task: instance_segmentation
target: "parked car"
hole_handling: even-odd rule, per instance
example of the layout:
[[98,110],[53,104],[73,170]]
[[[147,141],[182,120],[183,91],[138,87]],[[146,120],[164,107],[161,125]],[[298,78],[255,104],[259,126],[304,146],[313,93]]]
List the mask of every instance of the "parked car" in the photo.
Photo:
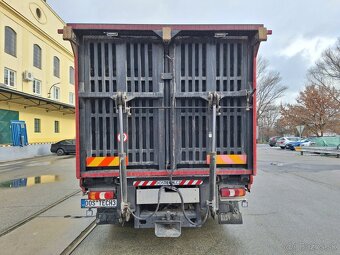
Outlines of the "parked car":
[[286,144],[290,142],[295,142],[300,140],[300,138],[298,137],[282,137],[277,141],[276,145],[280,147],[281,149],[285,149]]
[[303,140],[291,142],[288,142],[285,147],[286,149],[295,150],[295,147],[302,146],[309,146],[313,143],[311,141],[307,139],[303,139]]
[[276,136],[272,137],[269,139],[269,143],[270,147],[272,147],[276,146],[277,140],[281,138],[281,136]]
[[57,142],[51,145],[51,147],[50,151],[53,153],[55,153],[59,156],[72,153],[75,153],[76,150],[75,145],[75,139],[68,139]]

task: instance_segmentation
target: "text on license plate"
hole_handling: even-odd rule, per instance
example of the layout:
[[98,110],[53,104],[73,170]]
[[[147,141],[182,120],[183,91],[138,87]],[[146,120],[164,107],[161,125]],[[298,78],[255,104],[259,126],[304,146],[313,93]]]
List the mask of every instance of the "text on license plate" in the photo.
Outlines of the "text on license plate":
[[112,208],[117,207],[117,199],[111,199],[101,200],[97,200],[81,199],[81,208],[96,208],[107,207]]

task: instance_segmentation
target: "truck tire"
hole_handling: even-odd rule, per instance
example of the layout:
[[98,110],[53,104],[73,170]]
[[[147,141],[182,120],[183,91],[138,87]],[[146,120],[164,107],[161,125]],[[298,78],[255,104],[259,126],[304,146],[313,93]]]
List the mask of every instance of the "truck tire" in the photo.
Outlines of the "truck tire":
[[65,154],[65,152],[62,148],[58,148],[60,149],[57,149],[56,154],[59,156],[61,156]]

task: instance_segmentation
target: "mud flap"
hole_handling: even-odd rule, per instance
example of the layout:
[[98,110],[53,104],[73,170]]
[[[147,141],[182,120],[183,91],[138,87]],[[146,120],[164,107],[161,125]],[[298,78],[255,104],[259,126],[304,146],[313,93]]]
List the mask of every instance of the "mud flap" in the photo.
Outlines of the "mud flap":
[[218,215],[218,223],[221,224],[243,224],[242,214],[237,210],[233,211],[235,212],[220,212]]
[[96,217],[96,221],[97,225],[112,224],[119,224],[120,215],[117,210],[108,209],[104,208],[98,208],[97,211]]
[[156,222],[155,225],[155,235],[158,237],[179,237],[181,234],[181,222],[179,221],[163,221],[161,222]]

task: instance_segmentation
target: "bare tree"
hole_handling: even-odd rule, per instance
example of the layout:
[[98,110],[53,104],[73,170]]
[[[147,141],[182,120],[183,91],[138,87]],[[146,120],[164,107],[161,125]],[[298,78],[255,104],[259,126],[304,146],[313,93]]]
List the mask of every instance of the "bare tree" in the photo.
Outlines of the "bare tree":
[[275,125],[280,116],[280,107],[276,105],[270,105],[270,107],[268,107],[267,111],[264,112],[259,120],[258,124],[260,132],[259,134],[260,136],[260,140],[263,141],[267,141],[271,135],[272,136],[278,135],[277,134],[275,129]]
[[278,98],[282,97],[284,93],[287,89],[287,87],[281,84],[281,77],[279,72],[270,69],[268,60],[261,57],[259,57],[257,61],[257,89],[256,93],[257,97],[257,120],[259,121],[263,116],[266,111],[273,106]]
[[340,80],[340,38],[339,38],[334,46],[329,48],[324,51],[319,61],[315,64],[314,71],[320,75],[331,79]]
[[310,83],[319,86],[323,86],[325,90],[324,91],[334,98],[333,99],[340,103],[340,98],[335,96],[333,92],[334,89],[340,90],[340,37],[335,45],[325,50],[320,58],[313,67],[308,70],[307,76]]

